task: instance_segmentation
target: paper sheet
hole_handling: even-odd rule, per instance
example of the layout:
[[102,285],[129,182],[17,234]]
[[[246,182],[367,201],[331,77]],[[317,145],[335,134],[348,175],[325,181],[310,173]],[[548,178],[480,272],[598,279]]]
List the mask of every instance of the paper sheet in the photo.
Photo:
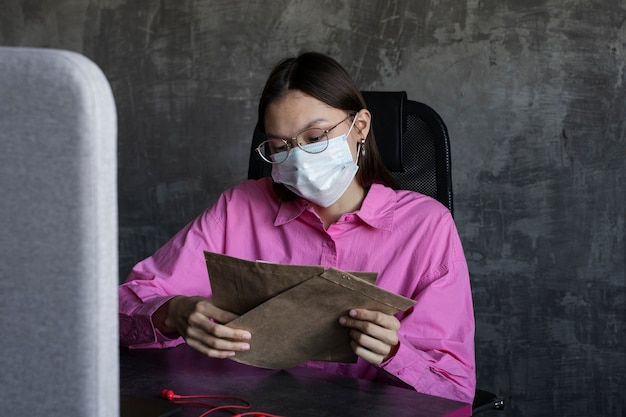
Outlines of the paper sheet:
[[241,315],[227,325],[234,328],[246,329],[252,333],[251,348],[248,352],[238,352],[232,360],[264,368],[285,369],[309,360],[341,362],[356,362],[356,357],[350,346],[349,330],[338,323],[339,317],[347,314],[351,308],[364,308],[392,314],[409,309],[415,302],[375,286],[376,273],[347,272],[332,268],[326,270],[320,266],[286,265],[249,261],[209,252],[204,252],[215,304],[222,309]]

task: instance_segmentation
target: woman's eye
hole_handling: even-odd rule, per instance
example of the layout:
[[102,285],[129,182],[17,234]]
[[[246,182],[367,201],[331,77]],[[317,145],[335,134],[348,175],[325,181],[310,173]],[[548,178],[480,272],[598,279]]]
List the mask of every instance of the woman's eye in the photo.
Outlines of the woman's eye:
[[267,145],[270,153],[275,153],[287,151],[288,147],[286,143],[284,141],[280,140],[270,140]]
[[325,135],[323,130],[316,130],[311,132],[307,132],[304,136],[305,141],[307,144],[316,143],[323,140]]

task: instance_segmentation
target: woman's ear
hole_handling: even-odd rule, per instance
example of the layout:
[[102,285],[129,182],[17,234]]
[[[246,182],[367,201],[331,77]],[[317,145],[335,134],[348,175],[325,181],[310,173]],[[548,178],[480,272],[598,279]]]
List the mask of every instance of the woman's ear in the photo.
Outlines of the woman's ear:
[[356,130],[359,134],[359,141],[362,139],[367,139],[368,134],[371,127],[371,113],[366,109],[361,109],[356,116],[357,120],[355,122],[355,126]]

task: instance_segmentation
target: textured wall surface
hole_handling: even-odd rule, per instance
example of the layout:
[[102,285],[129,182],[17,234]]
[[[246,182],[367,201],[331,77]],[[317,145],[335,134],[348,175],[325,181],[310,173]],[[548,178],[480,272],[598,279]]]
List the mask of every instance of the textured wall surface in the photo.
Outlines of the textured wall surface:
[[53,47],[80,51],[100,65],[112,84],[119,112],[119,181],[121,278],[138,261],[148,255],[207,206],[225,188],[245,178],[249,139],[256,120],[256,103],[268,71],[278,59],[309,49],[332,54],[353,74],[362,89],[406,90],[410,98],[431,104],[446,121],[451,135],[457,223],[472,275],[477,325],[478,384],[507,397],[506,416],[624,416],[626,412],[626,256],[625,233],[626,201],[626,0],[408,0],[344,1],[72,0],[0,0],[0,44]]

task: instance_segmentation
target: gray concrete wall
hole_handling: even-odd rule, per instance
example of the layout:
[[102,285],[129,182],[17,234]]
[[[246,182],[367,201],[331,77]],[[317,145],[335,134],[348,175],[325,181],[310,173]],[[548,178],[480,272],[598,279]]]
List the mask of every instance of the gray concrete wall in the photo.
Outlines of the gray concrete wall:
[[0,0],[0,44],[64,48],[84,53],[100,65],[111,82],[119,109],[119,180],[121,276],[207,206],[225,188],[245,178],[249,140],[255,121],[256,102],[268,71],[278,59],[309,49],[333,54],[352,73],[363,89],[406,90],[410,98],[431,104],[447,122],[451,137],[457,222],[472,274],[477,324],[478,381],[480,386],[499,392],[508,398],[507,416],[623,416],[626,412],[626,274],[625,270],[626,160],[626,0],[375,0],[311,1],[107,0]]

